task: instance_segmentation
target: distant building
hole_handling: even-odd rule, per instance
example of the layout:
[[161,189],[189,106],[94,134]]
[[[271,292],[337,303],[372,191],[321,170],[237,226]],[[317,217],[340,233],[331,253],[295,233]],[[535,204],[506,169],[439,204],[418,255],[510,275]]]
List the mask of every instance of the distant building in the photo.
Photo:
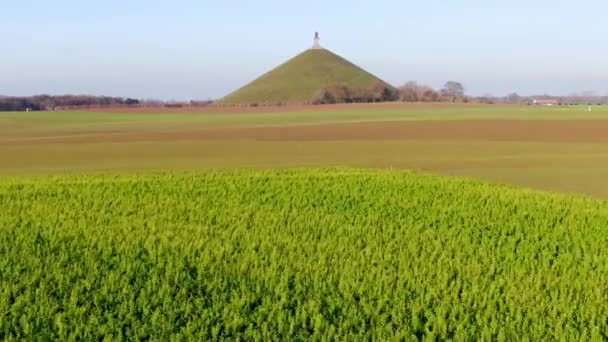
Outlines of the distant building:
[[561,104],[560,100],[556,99],[534,99],[533,102],[534,105],[547,106],[557,106],[561,105]]

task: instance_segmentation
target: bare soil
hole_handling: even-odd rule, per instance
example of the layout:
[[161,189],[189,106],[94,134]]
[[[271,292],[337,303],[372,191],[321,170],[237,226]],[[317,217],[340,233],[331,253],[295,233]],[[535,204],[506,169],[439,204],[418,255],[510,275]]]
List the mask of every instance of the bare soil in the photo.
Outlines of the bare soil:
[[247,140],[270,141],[316,141],[367,140],[401,140],[434,141],[448,140],[457,141],[527,141],[550,142],[608,142],[608,120],[560,120],[556,121],[542,120],[463,120],[447,121],[434,121],[375,122],[269,127],[211,128],[189,128],[185,130],[164,130],[160,129],[136,130],[91,131],[65,132],[21,139],[4,141],[5,144],[36,143],[50,143],[118,142],[141,141],[208,140]]
[[486,140],[495,141],[499,140],[514,141],[608,141],[608,121],[602,120],[579,121],[515,120],[459,120],[457,121],[418,121],[333,124],[309,126],[268,127],[256,128],[237,128],[209,131],[180,132],[178,136],[193,139],[234,139],[311,141],[344,140]]
[[353,110],[394,109],[430,109],[453,108],[476,108],[490,106],[485,104],[444,103],[400,103],[391,102],[387,103],[368,103],[346,104],[320,105],[296,105],[274,106],[215,106],[193,107],[106,107],[79,109],[74,111],[89,111],[118,113],[151,114],[191,113],[196,114],[233,114],[256,113],[281,112],[292,112],[311,111],[315,112],[324,111]]

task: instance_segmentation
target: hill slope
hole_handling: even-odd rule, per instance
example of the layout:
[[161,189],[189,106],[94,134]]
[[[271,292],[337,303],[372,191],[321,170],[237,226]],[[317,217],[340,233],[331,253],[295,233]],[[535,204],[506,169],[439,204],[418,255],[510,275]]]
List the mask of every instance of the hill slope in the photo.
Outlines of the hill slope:
[[354,87],[367,87],[377,82],[386,83],[366,71],[328,50],[324,49],[310,49],[300,54],[240,89],[220,100],[219,103],[230,104],[257,103],[300,103],[309,101],[317,91],[327,86],[338,84],[344,84]]
[[109,335],[122,339],[249,340],[290,339],[382,340],[430,337],[459,340],[558,340],[605,339],[608,331],[608,203],[575,197],[557,196],[460,179],[434,177],[401,172],[345,170],[294,170],[290,171],[249,171],[151,175],[26,178],[0,181],[0,307],[0,339],[99,339]]

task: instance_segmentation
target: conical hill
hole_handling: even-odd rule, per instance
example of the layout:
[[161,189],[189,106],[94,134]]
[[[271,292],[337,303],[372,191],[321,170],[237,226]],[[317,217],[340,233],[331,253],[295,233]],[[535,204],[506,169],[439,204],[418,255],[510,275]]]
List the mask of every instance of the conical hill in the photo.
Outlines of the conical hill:
[[387,83],[327,49],[310,49],[305,51],[219,101],[223,104],[300,103],[309,103],[315,94],[326,87],[337,85],[342,85],[354,89],[366,88],[379,83],[391,88]]

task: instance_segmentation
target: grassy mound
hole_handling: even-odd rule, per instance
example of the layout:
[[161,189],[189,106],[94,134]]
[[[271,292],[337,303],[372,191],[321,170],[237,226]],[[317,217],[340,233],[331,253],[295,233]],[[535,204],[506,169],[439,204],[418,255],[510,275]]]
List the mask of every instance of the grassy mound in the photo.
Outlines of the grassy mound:
[[104,337],[167,340],[180,337],[202,340],[240,337],[247,340],[332,337],[339,339],[403,338],[484,339],[576,340],[608,336],[608,203],[488,185],[467,180],[433,177],[400,172],[342,170],[308,170],[304,171],[254,171],[136,176],[91,176],[3,180],[0,189],[0,339],[100,339]]
[[307,50],[240,89],[220,100],[220,104],[287,103],[301,103],[310,101],[316,92],[328,86],[340,84],[355,88],[363,88],[368,87],[377,82],[383,82],[376,77],[341,57],[324,48],[316,50]]

